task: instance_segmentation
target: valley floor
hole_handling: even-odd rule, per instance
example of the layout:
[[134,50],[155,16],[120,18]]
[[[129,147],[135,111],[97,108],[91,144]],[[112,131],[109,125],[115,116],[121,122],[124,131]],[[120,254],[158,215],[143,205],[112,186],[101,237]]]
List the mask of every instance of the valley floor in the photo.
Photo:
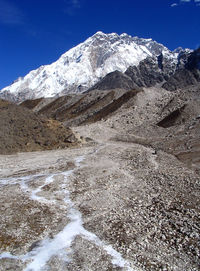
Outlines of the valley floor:
[[41,152],[23,153],[6,156],[0,156],[0,192],[1,196],[0,219],[0,270],[30,270],[50,270],[58,271],[86,270],[175,270],[179,271],[190,270],[195,271],[199,270],[200,247],[199,242],[200,230],[199,207],[200,195],[199,176],[179,161],[172,155],[138,144],[113,140],[116,134],[115,129],[109,128],[102,122],[75,129],[82,135],[87,132],[87,136],[96,140],[79,148]]

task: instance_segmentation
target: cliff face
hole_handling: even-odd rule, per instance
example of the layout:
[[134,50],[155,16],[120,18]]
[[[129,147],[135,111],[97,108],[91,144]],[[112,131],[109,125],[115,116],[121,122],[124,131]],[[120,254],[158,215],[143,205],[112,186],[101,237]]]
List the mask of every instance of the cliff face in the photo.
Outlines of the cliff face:
[[197,85],[200,81],[200,56],[199,49],[192,52],[187,50],[179,52],[178,60],[177,63],[173,62],[167,57],[161,54],[156,57],[148,57],[140,62],[138,66],[131,66],[126,70],[124,74],[117,72],[109,74],[92,87],[90,90],[95,89],[102,89],[102,90],[115,88],[134,89],[145,87],[150,87],[155,86],[158,84],[165,89],[170,91],[174,91],[178,89],[184,88],[191,85]]
[[190,85],[195,85],[199,83],[200,81],[200,49],[198,49],[194,51],[189,53],[184,53],[180,54],[180,55],[176,71],[175,72],[167,81],[167,82],[163,84],[163,88],[172,91],[186,87]]

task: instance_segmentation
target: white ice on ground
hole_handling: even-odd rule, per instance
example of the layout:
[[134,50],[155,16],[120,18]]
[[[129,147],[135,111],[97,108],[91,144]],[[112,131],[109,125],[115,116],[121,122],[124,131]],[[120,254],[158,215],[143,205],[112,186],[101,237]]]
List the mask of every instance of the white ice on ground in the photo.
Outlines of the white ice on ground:
[[24,182],[30,181],[34,178],[44,177],[48,175],[42,174],[36,174],[34,175],[21,176],[17,177],[12,177],[4,179],[0,179],[0,187],[2,186],[11,185],[20,184],[20,185]]
[[76,158],[75,160],[75,164],[78,168],[79,167],[81,162],[84,160],[84,156],[80,156]]
[[43,190],[42,189],[42,188],[51,183],[54,181],[54,175],[52,175],[48,176],[45,180],[45,183],[37,188],[38,189],[32,190],[31,197],[32,200],[37,200],[39,201],[49,203],[47,202],[54,203],[54,200],[48,200],[43,197],[36,195]]
[[54,181],[54,176],[58,174],[53,174],[51,175],[46,177],[45,180],[44,184],[41,185],[35,189],[34,189],[29,186],[29,182],[37,178],[38,177],[43,177],[42,175],[34,176],[28,178],[28,176],[24,178],[22,178],[20,183],[18,182],[20,185],[23,192],[28,193],[31,199],[34,200],[38,201],[42,203],[47,203],[51,204],[56,202],[55,201],[51,199],[52,200],[45,199],[47,198],[40,196],[42,195],[38,195],[42,190],[42,188],[48,184],[49,184]]
[[31,178],[31,176],[27,176],[23,177],[16,177],[4,179],[0,179],[0,187],[8,185],[12,185],[19,184],[19,181],[24,180]]
[[[25,256],[25,258],[30,259],[33,261],[29,264],[28,264],[24,271],[37,271],[42,270],[53,255],[59,255],[62,251],[64,248],[65,250],[70,248],[72,243],[76,236],[81,234],[82,230],[82,226],[81,221],[78,217],[79,214],[74,214],[74,220],[69,223],[63,230],[54,237],[54,239],[50,240],[49,239],[44,241],[43,242],[40,247],[35,250],[31,253]],[[65,257],[65,261],[69,261],[71,259],[69,259]]]
[[124,259],[121,254],[114,249],[113,249],[111,245],[107,245],[102,241],[94,234],[84,229],[82,230],[84,230],[82,234],[84,238],[92,242],[96,245],[102,248],[107,252],[107,254],[111,256],[112,258],[112,264],[122,268],[125,268],[125,270],[130,271],[134,271],[134,270],[131,266],[129,262]]
[[5,258],[16,259],[17,259],[17,260],[21,258],[18,256],[12,255],[12,254],[8,252],[4,252],[0,254],[0,260]]
[[132,268],[129,262],[124,259],[120,253],[113,249],[111,245],[106,244],[98,238],[95,234],[88,231],[83,227],[83,222],[81,213],[76,209],[75,210],[74,205],[70,198],[70,193],[67,188],[69,180],[69,176],[73,174],[74,170],[81,167],[80,166],[81,162],[84,160],[84,156],[80,156],[75,159],[76,168],[73,170],[69,170],[65,172],[61,173],[52,174],[46,177],[45,183],[37,188],[32,190],[32,193],[30,193],[30,189],[28,185],[28,176],[21,178],[21,187],[24,192],[28,192],[32,200],[42,201],[44,203],[49,203],[50,200],[45,201],[45,198],[37,195],[37,193],[41,192],[43,187],[47,184],[52,183],[56,175],[61,174],[63,175],[64,181],[62,188],[65,192],[65,197],[64,201],[68,208],[67,216],[70,220],[70,223],[67,224],[62,231],[57,234],[53,239],[48,238],[41,241],[40,245],[31,251],[24,255],[19,256],[15,256],[9,253],[3,252],[5,253],[0,254],[0,259],[5,258],[11,258],[29,262],[23,271],[40,271],[48,269],[47,264],[52,256],[58,256],[64,260],[70,262],[70,255],[72,252],[71,246],[73,242],[77,236],[81,236],[107,252],[108,255],[111,256],[113,265],[123,268],[123,270],[130,271],[137,270]]

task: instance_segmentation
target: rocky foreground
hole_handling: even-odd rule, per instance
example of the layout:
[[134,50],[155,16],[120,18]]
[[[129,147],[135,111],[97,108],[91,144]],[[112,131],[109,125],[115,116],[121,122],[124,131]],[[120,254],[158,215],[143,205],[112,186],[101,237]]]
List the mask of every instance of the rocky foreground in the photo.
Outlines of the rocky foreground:
[[[56,106],[61,102],[70,117],[75,120],[73,129],[86,139],[86,143],[81,147],[41,152],[31,152],[0,156],[0,190],[1,198],[0,221],[0,270],[34,271],[43,270],[86,270],[143,270],[198,271],[200,266],[200,212],[199,141],[199,87],[175,93],[167,92],[158,88],[148,88],[133,94],[127,99],[121,99],[126,93],[122,92],[120,97],[111,92],[104,93],[97,101],[97,106],[100,103],[116,110],[104,112],[103,119],[96,122],[95,117],[91,122],[91,115],[87,112],[98,114],[98,107],[84,96],[75,99],[74,105],[62,103],[70,100],[66,97],[60,99],[45,106],[43,112],[50,115],[52,111],[65,121],[65,117]],[[29,107],[34,105],[29,101]],[[75,125],[82,122],[81,126]],[[49,109],[53,107],[55,111]]]
[[166,270],[199,270],[199,200],[200,196],[199,177],[186,167],[173,156],[160,151],[156,155],[153,149],[134,144],[116,142],[102,143],[97,145],[73,150],[63,150],[20,154],[0,157],[1,173],[1,223],[0,246],[1,250],[0,259],[0,270]]

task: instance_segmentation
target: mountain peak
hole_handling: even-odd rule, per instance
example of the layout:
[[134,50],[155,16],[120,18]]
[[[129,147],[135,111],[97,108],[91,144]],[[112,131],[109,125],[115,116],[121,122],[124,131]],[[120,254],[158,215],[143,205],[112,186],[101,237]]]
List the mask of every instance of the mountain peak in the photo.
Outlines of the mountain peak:
[[1,97],[23,101],[21,100],[46,97],[60,96],[69,93],[83,92],[84,91],[91,87],[107,74],[116,70],[121,72],[125,72],[129,66],[137,66],[140,62],[148,57],[156,57],[162,53],[173,62],[176,61],[177,56],[163,45],[149,39],[136,38],[124,33],[120,35],[113,33],[106,34],[101,31],[99,31],[82,43],[71,49],[65,53],[55,62],[50,65],[42,66],[36,70],[34,70],[21,79],[15,82],[1,91]]
[[[93,36],[89,38],[89,40],[92,39],[107,39],[107,40],[111,39],[116,38],[120,39],[121,37],[121,35],[117,35],[119,34],[112,32],[114,33],[105,33],[101,31],[97,31],[99,32],[96,32]],[[128,36],[127,33],[126,36]]]
[[107,35],[105,33],[101,31],[97,31],[93,36],[100,35]]

